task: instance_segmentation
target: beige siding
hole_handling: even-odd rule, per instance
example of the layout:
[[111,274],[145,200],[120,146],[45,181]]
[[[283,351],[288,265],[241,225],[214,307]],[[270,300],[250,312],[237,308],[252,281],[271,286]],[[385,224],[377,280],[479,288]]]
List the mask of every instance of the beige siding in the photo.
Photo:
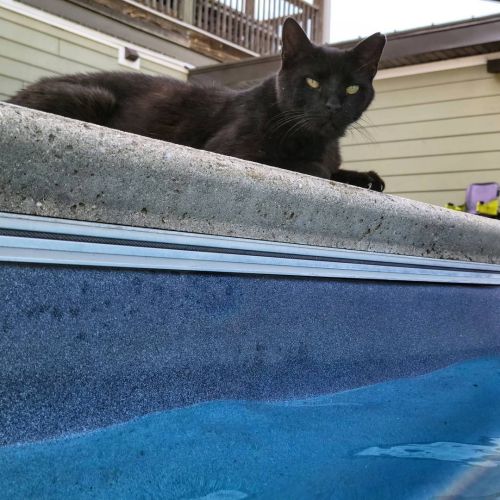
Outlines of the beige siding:
[[[136,71],[118,63],[118,49],[108,45],[29,17],[0,7],[0,100],[4,100],[28,84],[42,77],[79,72],[88,72],[104,70],[120,71]],[[142,58],[141,63],[141,71],[153,75],[165,75],[186,80],[186,75],[166,65]]]
[[448,202],[460,203],[464,201],[466,187],[472,182],[500,182],[500,76],[488,74],[485,65],[468,67],[379,80],[375,83],[377,95],[369,111],[343,141],[344,167],[362,171],[367,170],[376,170],[383,176],[389,193],[443,206]]

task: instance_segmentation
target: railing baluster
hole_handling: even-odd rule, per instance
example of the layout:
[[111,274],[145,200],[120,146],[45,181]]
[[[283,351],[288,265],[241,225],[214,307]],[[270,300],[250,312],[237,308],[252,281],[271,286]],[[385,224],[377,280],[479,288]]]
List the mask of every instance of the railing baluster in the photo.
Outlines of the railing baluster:
[[[227,33],[226,35],[229,40],[234,43],[235,42],[234,38],[235,38],[233,30],[233,17],[235,14],[234,8],[230,5],[229,4],[227,11]],[[226,0],[226,2],[230,2],[232,0]]]
[[222,32],[222,36],[227,40],[228,40],[232,41],[230,31],[228,30],[230,13],[228,7],[228,2],[231,0],[222,0],[223,2],[223,19]]
[[310,5],[309,7],[309,4],[306,8],[306,13],[305,20],[307,29],[308,37],[314,41],[314,30],[312,26],[312,21],[313,17],[312,15],[313,11]]
[[257,44],[256,48],[256,52],[261,53],[261,38],[262,34],[261,25],[261,16],[262,0],[257,0],[257,12],[255,21],[256,31],[256,40]]
[[270,31],[271,9],[271,1],[273,0],[266,0],[266,5],[265,3],[266,9],[265,22],[264,27],[265,25],[265,53],[269,55],[270,49]]
[[311,40],[316,43],[321,43],[322,22],[324,0],[314,0],[310,2],[303,0],[137,0],[140,4],[177,18],[227,40],[261,54],[271,54],[279,52],[281,45],[281,27],[286,17],[292,17],[297,20]]
[[243,28],[242,30],[243,24],[242,14],[243,4],[243,0],[237,0],[237,16],[236,18],[237,22],[236,26],[237,26],[236,30],[237,36],[237,43],[241,45],[243,41],[242,38]]
[[217,0],[212,0],[212,7],[214,15],[214,29],[213,33],[218,36],[219,34],[219,25],[220,27],[219,20],[219,13],[218,4]]
[[284,12],[284,0],[279,0],[279,13],[277,27],[278,25],[278,37],[279,41],[277,42],[280,48],[281,48],[281,37],[282,31],[281,33],[281,28],[283,24]]
[[268,24],[269,28],[269,46],[268,51],[271,55],[274,51],[273,47],[274,33],[274,15],[275,1],[277,0],[269,0],[269,19]]
[[217,0],[211,0],[213,15],[214,22],[213,23],[214,28],[213,29],[213,33],[217,35],[218,37],[219,31],[219,13],[218,4]]
[[215,0],[214,4],[216,5],[217,19],[217,35],[222,38],[222,23],[223,17],[222,6],[219,0]]
[[255,16],[254,15],[254,0],[245,0],[245,35],[246,47],[250,49],[250,50],[254,50],[253,41],[253,27],[252,20]]
[[312,28],[314,31],[314,40],[318,43],[322,43],[323,34],[322,33],[323,14],[324,2],[321,0],[315,0],[312,7],[313,13],[313,17]]
[[202,8],[203,4],[201,0],[195,0],[196,4],[196,5],[195,26],[200,27],[201,27],[202,23],[202,18],[203,12]]
[[270,54],[274,53],[275,49],[274,50],[275,30],[275,26],[276,4],[276,0],[270,0],[270,12],[269,27],[270,31],[269,44],[269,52]]
[[300,19],[300,23],[302,27],[306,34],[308,34],[307,19],[307,5],[305,2],[302,6],[298,7],[299,9],[299,13],[298,15]]
[[244,46],[250,49],[249,36],[249,23],[247,17],[247,2],[250,0],[244,0],[245,4],[245,10],[244,37]]
[[216,34],[217,26],[217,15],[216,4],[216,0],[207,0],[209,3],[210,8],[209,13],[209,31],[214,34]]
[[208,31],[208,25],[209,7],[208,0],[203,0],[203,7],[204,5],[203,14],[203,19],[202,26],[201,26],[204,30]]
[[214,15],[214,11],[213,0],[203,0],[206,1],[208,6],[207,15],[207,30],[212,33],[215,33],[215,26],[213,20]]
[[265,1],[267,0],[260,0],[261,5],[260,9],[261,11],[259,17],[259,23],[260,43],[259,53],[264,54],[265,52],[265,22],[266,24],[265,17]]
[[259,9],[260,5],[259,0],[256,0],[257,4],[255,12],[255,17],[253,21],[255,28],[255,52],[258,52],[260,55],[260,30]]

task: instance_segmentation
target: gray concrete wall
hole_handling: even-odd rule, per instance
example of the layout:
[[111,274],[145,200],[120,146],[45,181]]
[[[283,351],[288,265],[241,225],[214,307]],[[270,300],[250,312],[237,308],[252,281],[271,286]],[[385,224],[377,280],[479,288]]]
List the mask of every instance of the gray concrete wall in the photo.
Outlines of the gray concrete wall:
[[0,104],[0,211],[219,235],[224,235],[338,248],[483,262],[500,263],[500,224],[496,221],[460,213],[394,196],[381,194],[308,176],[133,135],[5,104]]

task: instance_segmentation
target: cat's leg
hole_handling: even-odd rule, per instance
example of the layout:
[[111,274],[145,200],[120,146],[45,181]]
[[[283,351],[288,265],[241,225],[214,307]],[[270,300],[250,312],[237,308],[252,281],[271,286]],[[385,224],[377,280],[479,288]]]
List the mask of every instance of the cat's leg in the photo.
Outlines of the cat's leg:
[[381,192],[385,189],[385,184],[381,177],[375,171],[361,172],[339,169],[331,175],[331,180],[332,180],[361,187],[376,191]]
[[7,102],[18,105],[67,117],[102,125],[107,124],[116,106],[115,96],[108,89],[95,85],[86,85],[64,81],[59,81],[55,78],[46,78],[22,90]]

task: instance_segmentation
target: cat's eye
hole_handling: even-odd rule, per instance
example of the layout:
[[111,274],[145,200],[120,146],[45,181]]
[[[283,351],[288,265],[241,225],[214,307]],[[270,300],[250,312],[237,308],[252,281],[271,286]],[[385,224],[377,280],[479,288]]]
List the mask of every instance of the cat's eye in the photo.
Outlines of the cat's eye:
[[318,81],[311,78],[306,78],[306,82],[309,87],[314,89],[318,89],[320,87],[320,83]]
[[360,87],[357,85],[351,85],[347,87],[346,88],[346,94],[351,95],[352,95],[356,94],[359,90]]

